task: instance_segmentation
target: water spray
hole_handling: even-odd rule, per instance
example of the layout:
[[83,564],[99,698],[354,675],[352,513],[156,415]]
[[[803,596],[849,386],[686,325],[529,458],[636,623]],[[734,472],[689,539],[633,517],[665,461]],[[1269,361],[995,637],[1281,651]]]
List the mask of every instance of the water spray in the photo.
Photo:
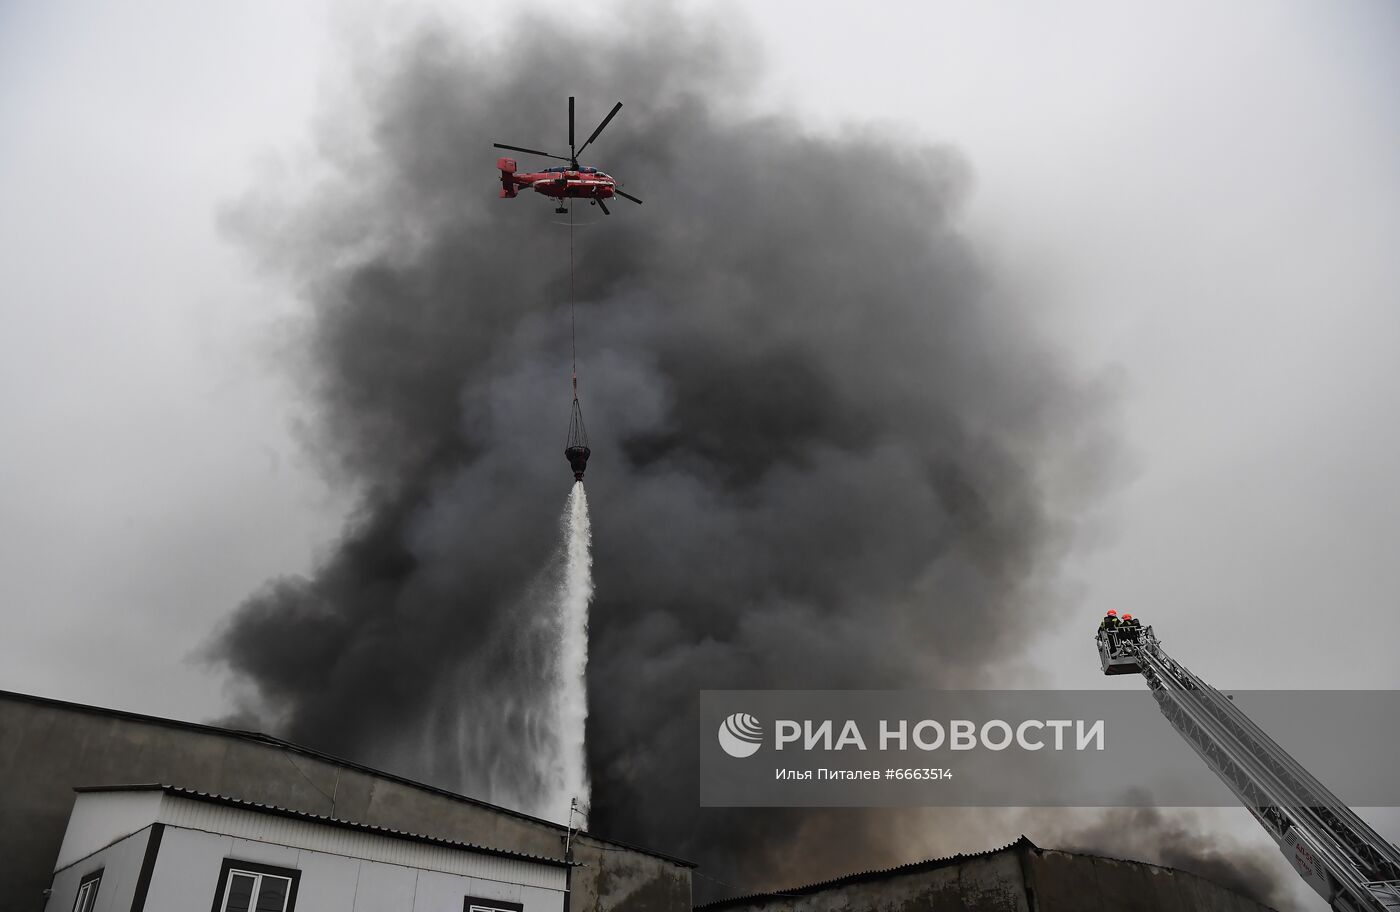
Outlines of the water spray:
[[587,714],[588,611],[593,592],[590,523],[584,485],[577,483],[572,486],[563,517],[564,561],[558,596],[558,637],[553,686],[554,719],[562,780],[556,784],[562,793],[571,797],[570,821],[577,817],[580,827],[585,827],[590,794],[585,737]]

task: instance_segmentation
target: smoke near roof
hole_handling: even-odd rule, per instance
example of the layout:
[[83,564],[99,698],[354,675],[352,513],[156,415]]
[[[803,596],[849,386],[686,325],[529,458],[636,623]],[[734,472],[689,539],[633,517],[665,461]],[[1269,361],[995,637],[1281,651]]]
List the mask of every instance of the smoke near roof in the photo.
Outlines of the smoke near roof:
[[529,756],[547,683],[532,677],[560,507],[572,481],[561,453],[570,410],[568,232],[543,198],[497,199],[492,140],[557,150],[565,145],[565,98],[577,95],[581,131],[621,98],[624,111],[585,156],[648,203],[575,211],[580,389],[594,454],[589,471],[596,593],[591,616],[588,745],[594,830],[697,858],[709,874],[755,888],[839,874],[836,832],[870,861],[910,860],[889,813],[696,809],[696,692],[703,688],[868,688],[1001,686],[1035,628],[1064,619],[1055,567],[1117,466],[1112,385],[1089,379],[1028,327],[1033,302],[1006,299],[957,225],[972,170],[954,149],[912,145],[875,132],[815,135],[785,116],[750,116],[745,92],[761,66],[750,45],[717,22],[636,6],[632,23],[581,37],[538,18],[492,47],[429,23],[357,60],[356,107],[328,111],[316,179],[289,200],[281,188],[257,190],[228,214],[228,229],[305,294],[295,370],[310,399],[309,439],[334,477],[357,492],[359,506],[313,576],[272,580],[238,607],[214,652],[252,692],[247,711],[296,741],[562,820],[567,808],[534,808]]

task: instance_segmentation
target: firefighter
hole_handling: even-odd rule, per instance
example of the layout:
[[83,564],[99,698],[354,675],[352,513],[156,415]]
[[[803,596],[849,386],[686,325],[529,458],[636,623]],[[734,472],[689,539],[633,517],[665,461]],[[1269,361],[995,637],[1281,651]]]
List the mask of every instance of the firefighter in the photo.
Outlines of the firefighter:
[[1101,631],[1110,630],[1116,630],[1120,624],[1116,610],[1107,610],[1106,616],[1102,619],[1099,630]]
[[1140,634],[1141,626],[1140,622],[1130,614],[1124,614],[1121,623],[1126,638],[1134,641],[1138,639]]

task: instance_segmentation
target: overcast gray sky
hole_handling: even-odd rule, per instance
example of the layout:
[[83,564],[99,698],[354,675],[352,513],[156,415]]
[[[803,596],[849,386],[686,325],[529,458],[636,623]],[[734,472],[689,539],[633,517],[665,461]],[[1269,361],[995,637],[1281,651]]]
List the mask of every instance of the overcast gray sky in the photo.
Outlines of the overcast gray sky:
[[[1172,652],[1219,686],[1400,688],[1397,550],[1400,540],[1400,378],[1392,364],[1400,339],[1400,13],[1393,2],[865,3],[843,6],[768,0],[730,7],[768,52],[761,99],[824,132],[866,128],[960,148],[977,176],[963,222],[999,276],[1034,304],[1029,313],[1085,373],[1120,385],[1125,442],[1135,466],[1064,570],[1082,593],[1058,629],[1027,631],[1029,662],[1007,670],[1007,686],[1142,686],[1099,677],[1089,635],[1103,609],[1131,610],[1155,624]],[[282,370],[296,300],[219,234],[217,212],[271,174],[295,175],[309,155],[322,100],[342,87],[347,46],[413,11],[370,4],[248,2],[237,4],[9,2],[0,13],[0,688],[199,720],[229,709],[225,685],[193,657],[222,617],[269,576],[307,570],[337,532],[349,498],[321,482],[295,431],[305,400]],[[496,5],[460,3],[438,12],[460,28],[487,32],[504,24]],[[490,150],[462,150],[480,161],[490,179]]]

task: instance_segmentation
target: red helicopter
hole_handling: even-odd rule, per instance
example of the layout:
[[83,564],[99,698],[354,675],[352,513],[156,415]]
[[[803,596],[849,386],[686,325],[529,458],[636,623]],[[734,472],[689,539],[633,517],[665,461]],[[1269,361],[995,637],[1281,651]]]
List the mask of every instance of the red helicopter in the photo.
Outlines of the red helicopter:
[[641,205],[643,201],[621,190],[613,177],[595,168],[579,166],[578,153],[591,144],[621,109],[622,103],[618,102],[581,147],[574,148],[575,128],[575,98],[571,95],[568,100],[569,139],[571,155],[567,157],[532,149],[497,143],[493,147],[547,157],[568,162],[568,166],[548,168],[537,172],[517,173],[517,163],[511,158],[498,158],[497,163],[503,188],[500,192],[501,198],[515,198],[520,188],[531,187],[538,193],[560,200],[556,213],[565,214],[569,211],[563,204],[563,199],[587,199],[600,207],[605,214],[611,214],[604,201],[619,196]]

